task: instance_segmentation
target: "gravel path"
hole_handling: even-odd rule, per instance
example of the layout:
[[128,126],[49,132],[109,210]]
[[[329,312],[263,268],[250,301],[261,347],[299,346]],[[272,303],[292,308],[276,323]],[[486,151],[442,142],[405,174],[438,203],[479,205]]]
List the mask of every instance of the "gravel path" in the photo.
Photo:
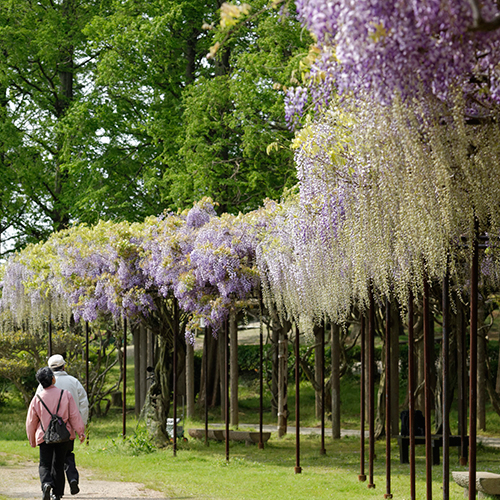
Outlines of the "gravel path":
[[[79,468],[80,478],[80,493],[72,498],[67,485],[65,499],[84,500],[106,500],[113,499],[117,500],[154,499],[165,499],[164,495],[160,492],[148,489],[139,483],[108,481],[93,479],[92,472]],[[21,464],[0,466],[0,495],[11,498],[34,500],[41,500],[42,497],[38,472],[38,464],[31,462]]]

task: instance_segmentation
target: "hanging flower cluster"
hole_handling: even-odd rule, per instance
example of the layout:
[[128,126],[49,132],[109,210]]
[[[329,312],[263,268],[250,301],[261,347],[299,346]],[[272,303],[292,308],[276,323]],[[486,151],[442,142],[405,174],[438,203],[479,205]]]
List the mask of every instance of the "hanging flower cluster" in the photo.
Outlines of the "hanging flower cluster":
[[193,314],[193,326],[201,317],[217,332],[233,303],[245,299],[252,291],[256,283],[254,264],[256,241],[249,223],[244,216],[217,216],[211,199],[203,199],[183,214],[167,214],[149,218],[143,224],[100,222],[92,227],[81,225],[52,235],[47,242],[31,246],[11,258],[2,269],[0,311],[10,321],[3,326],[20,325],[28,319],[39,328],[48,314],[63,313],[68,323],[71,313],[75,320],[94,321],[100,313],[112,314],[115,318],[145,316],[155,309],[155,297],[175,297],[186,312]]
[[[305,83],[315,101],[314,94],[330,95],[333,86],[340,95],[367,93],[374,99],[387,104],[398,94],[405,100],[414,96],[431,94],[445,102],[450,96],[450,89],[460,88],[469,98],[470,112],[483,114],[491,103],[500,103],[500,76],[498,69],[500,58],[500,30],[479,30],[471,0],[420,0],[411,2],[358,0],[334,0],[326,2],[321,0],[296,0],[297,11],[305,26],[316,36],[321,53],[312,67],[310,76]],[[292,122],[294,112],[304,109],[304,92],[295,90],[289,95],[287,115]],[[497,2],[490,0],[480,3],[479,11],[484,23],[499,15]],[[300,96],[300,106],[295,104],[293,96]]]
[[396,297],[406,305],[410,288],[415,296],[422,292],[424,280],[441,279],[448,272],[459,285],[467,284],[475,222],[479,223],[479,232],[490,236],[489,249],[481,255],[482,282],[495,289],[499,288],[500,183],[495,181],[500,175],[500,134],[497,118],[476,124],[464,122],[465,104],[462,93],[456,92],[452,108],[435,98],[424,102],[404,102],[396,97],[388,106],[369,99],[357,99],[350,107],[332,108],[296,135],[296,160],[300,191],[279,205],[271,203],[267,234],[256,252],[266,299],[276,302],[281,313],[298,321],[303,316],[315,319],[328,318],[340,322],[353,304],[363,308],[368,302],[368,291],[372,289],[381,296]]
[[[500,232],[500,183],[494,181],[500,175],[499,107],[500,30],[478,31],[499,15],[497,2],[481,2],[479,13],[472,8],[475,0],[420,0],[416,2],[332,0],[296,0],[299,15],[318,40],[319,53],[310,66],[304,89],[296,88],[289,94],[287,116],[293,122],[294,112],[306,109],[305,94],[328,96],[328,103],[296,135],[295,145],[300,194],[290,207],[284,204],[276,212],[277,227],[271,227],[268,243],[258,248],[259,268],[265,277],[267,296],[297,320],[301,313],[316,318],[327,315],[334,320],[353,303],[362,307],[367,301],[369,288],[384,296],[396,296],[404,305],[410,288],[418,295],[425,280],[442,278],[447,271],[457,283],[465,284],[476,222],[480,233],[490,235],[489,249],[482,257],[483,281],[498,288],[498,236]],[[335,90],[342,100],[332,98]]]

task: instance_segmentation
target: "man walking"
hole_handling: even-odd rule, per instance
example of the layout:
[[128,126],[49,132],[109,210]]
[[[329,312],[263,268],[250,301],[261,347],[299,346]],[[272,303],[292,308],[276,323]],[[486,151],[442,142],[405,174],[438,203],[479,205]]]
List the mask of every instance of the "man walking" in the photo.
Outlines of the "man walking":
[[[54,374],[56,382],[54,386],[67,391],[72,395],[78,409],[85,425],[87,424],[88,418],[89,406],[87,394],[84,388],[78,379],[66,373],[65,368],[65,361],[62,355],[57,354],[50,357],[47,364]],[[74,441],[70,441],[70,447],[66,455],[65,464],[65,473],[70,486],[71,495],[76,495],[79,491],[79,474],[76,468],[74,451]],[[39,385],[37,393],[43,389]]]

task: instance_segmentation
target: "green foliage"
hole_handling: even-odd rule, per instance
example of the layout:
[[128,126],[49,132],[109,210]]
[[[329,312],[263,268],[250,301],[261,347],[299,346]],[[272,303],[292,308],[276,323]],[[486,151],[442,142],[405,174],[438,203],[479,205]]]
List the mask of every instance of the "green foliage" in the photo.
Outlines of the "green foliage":
[[152,441],[146,428],[138,426],[132,436],[120,437],[111,439],[112,446],[119,454],[130,454],[134,456],[138,456],[144,454],[150,454],[156,451],[157,448]]
[[[103,0],[25,3],[7,0],[0,5],[0,44],[4,53],[0,63],[0,200],[2,231],[9,227],[18,249],[74,222],[95,223],[98,219],[139,220],[167,209],[184,209],[202,196],[212,195],[222,211],[243,212],[256,208],[267,197],[279,198],[283,188],[296,183],[293,155],[288,146],[293,136],[284,124],[283,93],[311,40],[296,20],[292,2],[283,16],[265,0],[250,0],[250,13],[229,29],[205,29],[218,24],[219,0],[155,0],[147,2]],[[220,58],[206,59],[211,45],[221,40]]]
[[54,230],[60,229],[69,223],[75,202],[86,192],[84,179],[80,176],[71,175],[65,165],[67,161],[66,150],[68,146],[61,125],[73,102],[81,97],[92,57],[86,50],[86,41],[82,31],[84,26],[101,8],[105,9],[107,2],[88,1],[83,5],[69,0],[59,4],[44,0],[34,3],[8,0],[0,4],[0,44],[3,48],[0,63],[0,100],[4,106],[4,118],[0,127],[0,162],[3,174],[0,180],[2,195],[2,229],[9,227],[20,233],[18,247],[30,241],[38,241]]
[[[35,378],[36,371],[46,364],[48,341],[48,334],[47,329],[43,332],[18,330],[7,330],[0,331],[0,376],[10,381],[20,393],[26,405],[28,405],[38,385]],[[75,349],[81,350],[80,344],[81,338],[73,332],[55,328],[53,335],[53,352],[64,353],[70,361],[75,355]]]
[[183,95],[183,122],[185,133],[181,136],[180,153],[182,161],[179,166],[167,172],[167,177],[172,183],[172,200],[182,200],[183,205],[207,195],[219,202],[221,211],[246,211],[257,208],[265,197],[280,198],[283,188],[292,186],[296,182],[292,151],[287,147],[294,135],[285,127],[283,101],[285,88],[311,40],[308,34],[303,33],[292,12],[282,16],[272,9],[264,8],[268,3],[261,0],[249,2],[252,14],[229,32],[223,30],[215,36],[223,42],[211,74],[200,77]]

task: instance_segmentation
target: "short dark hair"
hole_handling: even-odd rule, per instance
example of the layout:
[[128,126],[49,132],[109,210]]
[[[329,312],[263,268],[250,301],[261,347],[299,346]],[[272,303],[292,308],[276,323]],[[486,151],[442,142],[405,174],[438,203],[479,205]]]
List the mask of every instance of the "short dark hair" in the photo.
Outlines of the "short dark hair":
[[40,369],[39,369],[36,374],[36,380],[41,384],[43,388],[47,388],[51,386],[54,375],[52,371],[49,367],[44,367]]

